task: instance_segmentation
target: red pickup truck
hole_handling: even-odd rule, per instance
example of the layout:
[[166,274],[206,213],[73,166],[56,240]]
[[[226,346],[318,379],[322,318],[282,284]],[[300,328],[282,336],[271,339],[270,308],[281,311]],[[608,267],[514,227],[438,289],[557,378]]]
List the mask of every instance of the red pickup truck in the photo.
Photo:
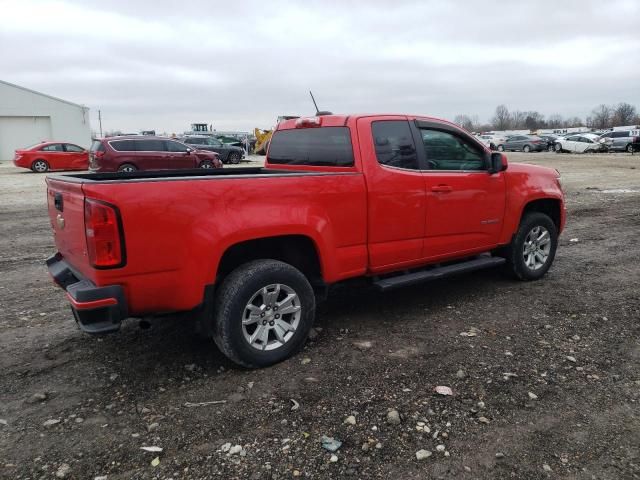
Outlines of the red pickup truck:
[[177,312],[196,314],[221,350],[232,360],[247,367],[266,366],[287,358],[304,344],[314,320],[316,300],[324,295],[331,284],[355,277],[366,277],[381,291],[501,264],[519,280],[539,280],[551,266],[565,219],[564,197],[557,170],[524,164],[509,164],[503,153],[492,152],[465,131],[444,120],[404,115],[328,115],[288,120],[280,123],[273,135],[264,168],[118,173],[93,173],[48,177],[48,209],[58,251],[46,263],[55,282],[65,290],[80,329],[93,334],[117,331],[123,319]]

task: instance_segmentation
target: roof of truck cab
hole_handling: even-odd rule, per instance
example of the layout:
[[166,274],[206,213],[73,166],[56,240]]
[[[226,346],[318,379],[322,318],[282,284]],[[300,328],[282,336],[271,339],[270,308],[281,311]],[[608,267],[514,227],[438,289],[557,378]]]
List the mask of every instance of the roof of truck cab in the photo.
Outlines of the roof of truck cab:
[[[418,119],[449,124],[461,128],[463,128],[451,122],[443,119],[424,115],[392,113],[379,113],[373,114],[369,113],[361,114],[343,114],[321,115],[321,126],[329,126],[333,127],[338,126],[345,126],[349,123],[357,120],[361,118],[378,117],[405,117],[411,119]],[[276,130],[292,129],[296,127],[296,122],[305,118],[315,118],[314,114],[293,119],[283,121],[278,124]]]

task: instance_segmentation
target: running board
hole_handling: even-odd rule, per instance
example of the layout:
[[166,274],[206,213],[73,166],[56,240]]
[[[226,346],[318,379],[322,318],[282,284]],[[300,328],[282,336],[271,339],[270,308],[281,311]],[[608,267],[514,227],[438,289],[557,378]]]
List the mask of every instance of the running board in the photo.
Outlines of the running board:
[[507,261],[501,257],[482,256],[462,262],[420,271],[382,279],[375,280],[373,283],[380,291],[386,291],[410,285],[435,280],[455,275],[500,265]]

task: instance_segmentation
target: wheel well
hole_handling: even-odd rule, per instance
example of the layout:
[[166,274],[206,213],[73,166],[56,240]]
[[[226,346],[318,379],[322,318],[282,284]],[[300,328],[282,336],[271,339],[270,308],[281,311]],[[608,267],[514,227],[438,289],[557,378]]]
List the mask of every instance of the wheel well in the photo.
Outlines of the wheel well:
[[526,205],[522,215],[522,219],[527,213],[534,212],[540,212],[549,216],[552,220],[557,228],[559,229],[561,220],[560,203],[557,199],[539,199],[531,202]]
[[279,260],[289,264],[301,271],[309,280],[312,285],[322,285],[323,283],[318,253],[314,243],[310,238],[302,235],[288,235],[256,239],[239,243],[228,248],[221,258],[216,275],[217,283],[237,267],[249,261],[260,259],[270,259]]

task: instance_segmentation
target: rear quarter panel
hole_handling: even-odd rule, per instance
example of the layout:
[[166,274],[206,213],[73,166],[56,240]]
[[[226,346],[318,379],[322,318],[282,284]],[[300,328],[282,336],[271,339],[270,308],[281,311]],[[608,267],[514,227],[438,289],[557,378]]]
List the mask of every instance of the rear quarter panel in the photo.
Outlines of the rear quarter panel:
[[366,266],[366,200],[364,178],[360,173],[353,174],[199,179],[85,184],[85,196],[115,204],[119,207],[123,224],[128,263],[121,269],[93,271],[93,280],[99,285],[120,284],[124,286],[133,314],[191,309],[202,301],[204,285],[215,283],[218,264],[226,249],[239,242],[265,237],[295,234],[309,236],[317,246],[324,280],[329,282],[364,273]]

